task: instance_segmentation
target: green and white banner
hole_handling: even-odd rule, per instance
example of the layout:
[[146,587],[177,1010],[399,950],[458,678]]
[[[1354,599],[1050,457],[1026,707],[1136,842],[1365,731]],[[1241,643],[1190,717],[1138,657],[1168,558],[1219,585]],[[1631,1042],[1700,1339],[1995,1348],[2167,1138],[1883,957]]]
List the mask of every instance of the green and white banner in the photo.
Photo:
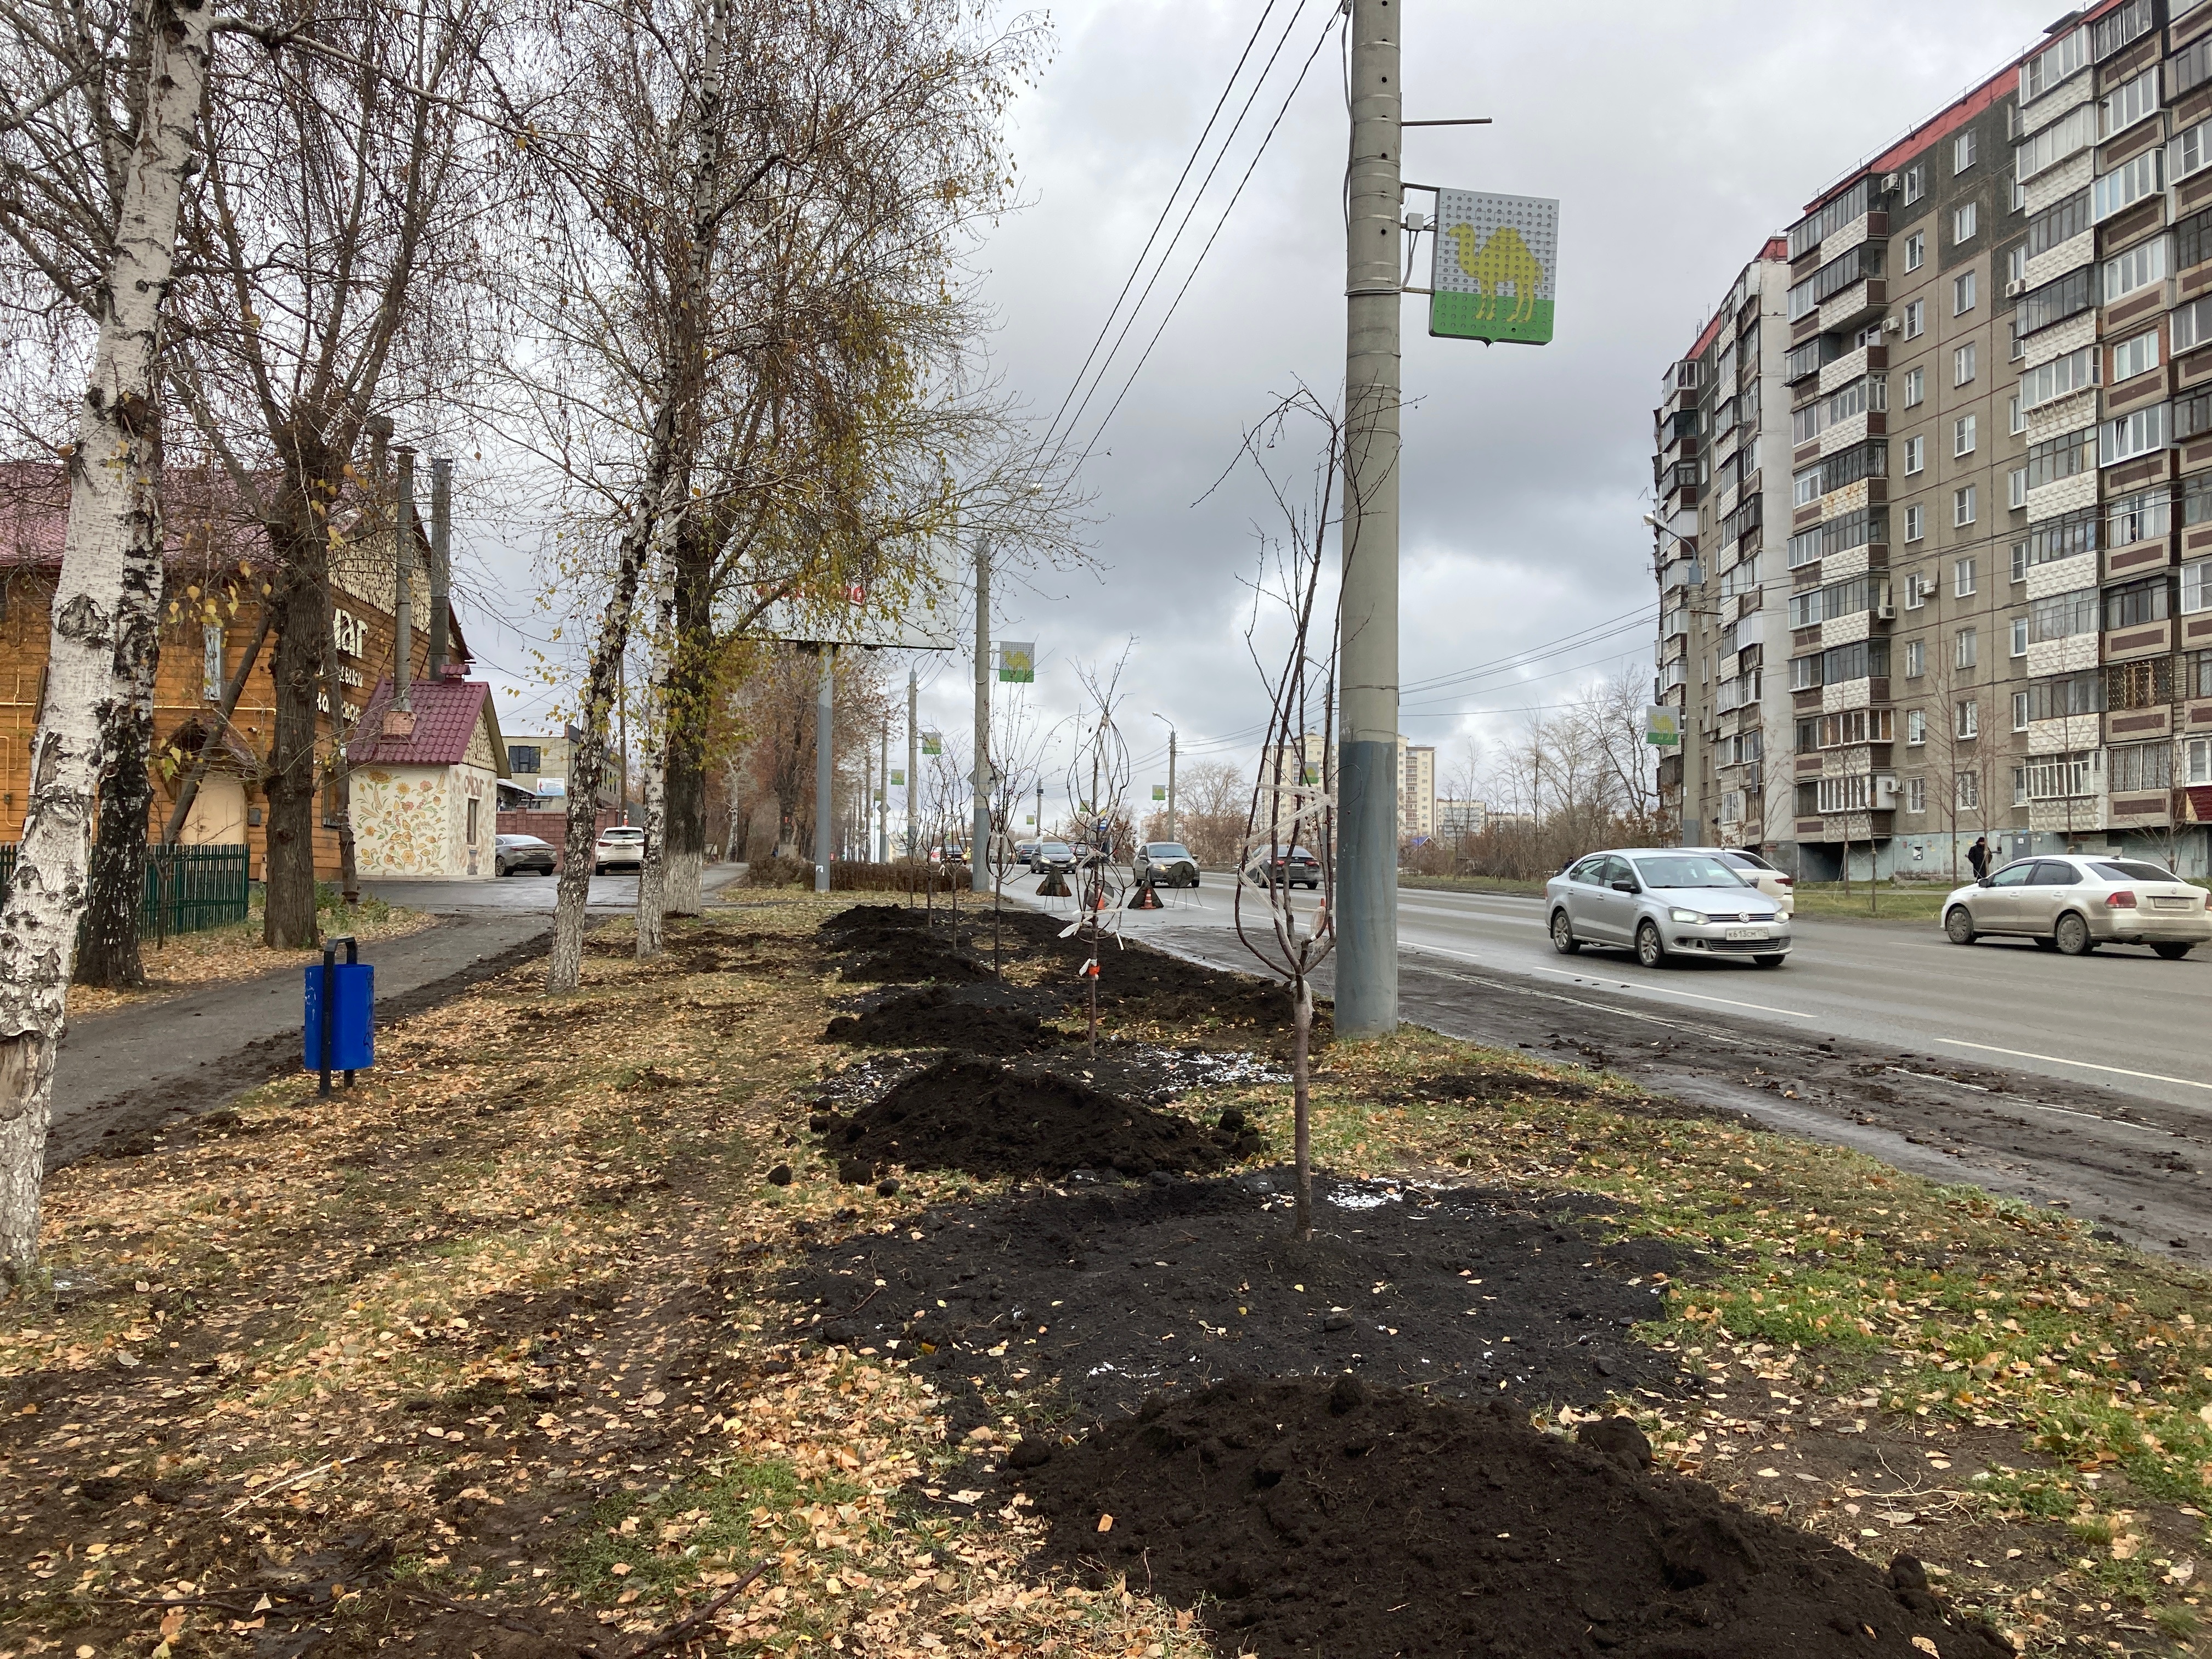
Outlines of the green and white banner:
[[889,782],[891,787],[901,787],[906,783],[903,769],[895,769],[889,773]]
[[1558,200],[1445,189],[1438,191],[1433,234],[1430,333],[1434,337],[1544,344],[1553,339],[1557,265]]
[[1035,682],[1034,657],[1035,645],[1033,641],[1001,641],[1000,645],[999,679],[1004,683],[1030,684]]
[[1152,799],[1163,802],[1166,799],[1166,789],[1164,786],[1157,784],[1152,787]]
[[925,729],[921,734],[921,751],[925,756],[936,757],[942,755],[942,736],[938,731]]
[[1647,706],[1645,741],[1650,744],[1661,747],[1678,747],[1681,741],[1681,712],[1671,705]]

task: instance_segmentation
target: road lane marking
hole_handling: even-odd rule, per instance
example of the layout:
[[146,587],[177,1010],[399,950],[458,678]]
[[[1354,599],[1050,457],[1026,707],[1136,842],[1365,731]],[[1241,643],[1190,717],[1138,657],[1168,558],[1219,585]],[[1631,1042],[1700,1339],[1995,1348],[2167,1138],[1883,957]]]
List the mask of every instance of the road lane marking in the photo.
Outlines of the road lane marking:
[[1587,974],[1577,974],[1534,964],[1514,964],[1508,968],[1476,954],[1434,945],[1424,945],[1413,947],[1461,957],[1510,973],[1526,972],[1549,975],[1599,988],[1614,988],[1632,994],[1640,991],[1654,995],[1675,996],[1807,1020],[1815,1018],[1808,1013],[1681,990],[1674,987],[1641,987],[1632,982],[1604,981]]
[[2050,1055],[1949,1038],[1935,1038],[1936,1042],[1949,1046],[2037,1060],[2043,1062],[2212,1091],[2212,1083],[2090,1062],[2082,1062]]

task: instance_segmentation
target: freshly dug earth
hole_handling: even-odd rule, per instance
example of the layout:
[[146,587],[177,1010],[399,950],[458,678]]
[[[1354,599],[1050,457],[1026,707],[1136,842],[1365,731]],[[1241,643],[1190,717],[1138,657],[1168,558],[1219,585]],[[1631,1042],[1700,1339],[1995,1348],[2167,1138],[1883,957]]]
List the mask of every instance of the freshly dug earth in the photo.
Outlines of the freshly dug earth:
[[1057,1045],[1065,1040],[1060,1032],[1045,1027],[1042,1021],[1060,1012],[1060,999],[1045,991],[990,983],[957,986],[936,985],[886,998],[856,1014],[839,1016],[829,1023],[822,1040],[860,1045],[908,1048],[956,1048],[972,1054],[1000,1056],[1024,1054]]
[[[1986,1626],[1948,1619],[1911,1557],[1882,1569],[1811,1534],[1729,1504],[1703,1483],[1643,1471],[1631,1445],[1615,1455],[1532,1431],[1516,1414],[1365,1389],[1349,1376],[1335,1382],[1231,1382],[1193,1396],[1158,1399],[1014,1475],[1048,1526],[1048,1553],[1095,1582],[1125,1575],[1176,1603],[1200,1607],[1222,1654],[1363,1659],[1449,1654],[1522,1659],[1608,1655],[1633,1659],[1999,1658],[2013,1650]],[[1042,1445],[1018,1445],[1010,1462],[1032,1465]]]
[[1241,1145],[1237,1133],[1203,1129],[1186,1118],[1117,1098],[1051,1072],[1012,1069],[955,1054],[903,1079],[848,1117],[826,1109],[809,1120],[847,1180],[870,1180],[890,1165],[959,1170],[980,1176],[1062,1176],[1077,1169],[1111,1170],[1133,1176],[1219,1169]]
[[821,1340],[907,1356],[956,1397],[955,1415],[974,1413],[974,1378],[1027,1392],[1056,1382],[1058,1405],[1088,1418],[1121,1416],[1163,1388],[1194,1391],[1231,1376],[1290,1376],[1353,1370],[1381,1384],[1429,1384],[1438,1395],[1588,1407],[1632,1389],[1673,1398],[1698,1390],[1663,1354],[1632,1340],[1630,1328],[1665,1310],[1655,1280],[1682,1265],[1669,1248],[1646,1239],[1607,1243],[1595,1208],[1460,1188],[1437,1192],[1317,1176],[1315,1238],[1303,1248],[1290,1240],[1289,1171],[1273,1169],[1224,1180],[1087,1183],[967,1206],[936,1206],[902,1236],[866,1235],[819,1249],[779,1294],[808,1309],[799,1323]]

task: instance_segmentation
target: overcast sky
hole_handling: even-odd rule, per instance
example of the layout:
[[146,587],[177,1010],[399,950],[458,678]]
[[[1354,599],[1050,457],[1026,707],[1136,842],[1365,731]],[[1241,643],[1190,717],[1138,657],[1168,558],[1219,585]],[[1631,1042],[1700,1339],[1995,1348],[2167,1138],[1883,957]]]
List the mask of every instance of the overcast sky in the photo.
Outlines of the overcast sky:
[[[1816,192],[2038,39],[2057,9],[1996,0],[1875,3],[1592,3],[1524,9],[1450,0],[1409,0],[1404,64],[1407,118],[1491,116],[1494,126],[1408,133],[1407,179],[1561,200],[1556,340],[1540,349],[1429,339],[1423,300],[1405,303],[1401,676],[1409,684],[1525,653],[1648,604],[1650,419],[1662,369],[1686,348],[1742,264]],[[1198,500],[1235,456],[1239,433],[1300,380],[1333,397],[1343,369],[1341,180],[1346,139],[1340,55],[1332,36],[1085,471],[1096,501],[1095,566],[998,596],[999,636],[1038,641],[1040,713],[1056,719],[1077,706],[1076,664],[1109,664],[1127,648],[1129,725],[1177,724],[1187,757],[1221,753],[1250,774],[1254,740],[1210,746],[1265,714],[1243,641],[1255,523],[1267,515],[1255,478]],[[1054,7],[1059,52],[1037,88],[1014,109],[1011,135],[1027,201],[972,257],[1001,325],[990,347],[996,368],[1044,421],[1066,393],[1267,0],[1077,0]],[[1494,744],[1521,719],[1629,665],[1648,675],[1653,631],[1641,625],[1597,644],[1407,699],[1402,729],[1439,749],[1439,787],[1457,771],[1468,738]],[[1079,434],[1082,446],[1149,338],[1321,30],[1329,0],[1310,1]],[[520,684],[521,639],[470,617],[510,731],[529,728],[546,695]],[[967,731],[968,663],[926,665],[925,723]],[[1275,0],[1264,54],[1299,0]],[[1137,786],[1164,781],[1164,757],[1139,767]]]

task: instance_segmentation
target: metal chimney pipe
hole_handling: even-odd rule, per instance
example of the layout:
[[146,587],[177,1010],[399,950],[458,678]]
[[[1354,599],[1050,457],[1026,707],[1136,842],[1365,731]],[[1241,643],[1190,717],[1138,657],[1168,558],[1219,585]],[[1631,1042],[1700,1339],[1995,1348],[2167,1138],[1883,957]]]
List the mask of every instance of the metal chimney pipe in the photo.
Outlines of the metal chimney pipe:
[[397,511],[395,516],[395,644],[394,691],[391,707],[395,710],[411,712],[410,692],[413,640],[411,580],[416,521],[413,495],[415,451],[410,447],[395,447],[397,463]]
[[438,458],[432,459],[431,520],[429,557],[430,612],[428,677],[434,682],[442,678],[449,647],[450,617],[450,569],[451,487],[453,463],[450,459]]

